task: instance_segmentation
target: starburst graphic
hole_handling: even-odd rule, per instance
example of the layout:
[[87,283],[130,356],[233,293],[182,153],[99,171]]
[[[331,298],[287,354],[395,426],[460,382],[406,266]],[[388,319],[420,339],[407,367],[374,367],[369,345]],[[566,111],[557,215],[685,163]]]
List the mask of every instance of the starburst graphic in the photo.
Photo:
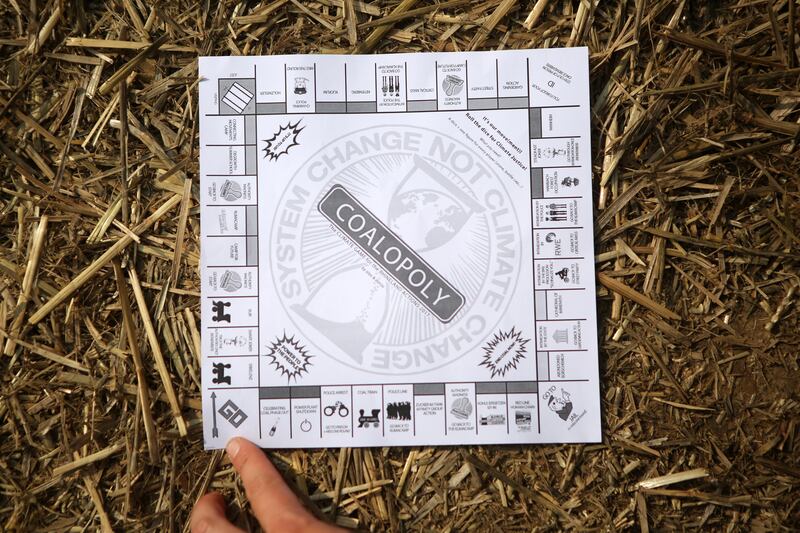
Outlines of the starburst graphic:
[[287,377],[287,383],[293,379],[297,382],[297,378],[308,372],[311,365],[310,360],[313,356],[309,355],[307,351],[294,337],[287,337],[285,331],[283,336],[275,342],[273,342],[269,352],[265,356],[271,359],[269,365],[274,365],[276,370],[282,375]]
[[286,126],[280,126],[278,131],[270,138],[265,140],[266,145],[263,150],[265,151],[265,158],[269,158],[270,161],[277,160],[281,155],[288,154],[289,149],[295,146],[299,146],[297,140],[299,133],[306,127],[298,128],[301,121],[300,119],[295,123],[288,122]]
[[526,346],[530,339],[522,339],[522,333],[517,331],[512,327],[511,331],[504,332],[499,330],[484,348],[485,353],[479,366],[485,366],[491,370],[491,377],[503,376],[511,370],[516,369],[520,360],[524,359],[527,352]]

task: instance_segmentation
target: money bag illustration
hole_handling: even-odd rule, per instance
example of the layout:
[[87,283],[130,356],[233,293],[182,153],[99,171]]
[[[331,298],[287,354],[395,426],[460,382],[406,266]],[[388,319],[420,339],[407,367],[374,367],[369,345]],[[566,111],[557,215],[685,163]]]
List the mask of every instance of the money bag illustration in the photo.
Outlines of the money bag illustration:
[[[399,179],[388,176],[382,178],[396,183],[386,209],[381,212],[372,212],[411,248],[422,255],[445,246],[457,235],[473,214],[483,212],[483,207],[468,194],[421,157],[415,155]],[[360,264],[348,264],[337,269],[334,264],[329,276],[322,281],[302,305],[297,305],[292,308],[307,322],[325,335],[346,354],[360,364],[363,360],[363,353],[383,324],[387,315],[390,296],[390,284],[375,279],[374,274]]]

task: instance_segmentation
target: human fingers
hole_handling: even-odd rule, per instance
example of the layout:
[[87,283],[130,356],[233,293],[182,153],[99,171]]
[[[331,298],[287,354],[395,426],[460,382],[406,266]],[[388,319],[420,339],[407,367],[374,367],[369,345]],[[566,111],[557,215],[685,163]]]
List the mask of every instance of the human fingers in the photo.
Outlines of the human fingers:
[[227,519],[225,513],[225,501],[219,493],[208,493],[201,497],[197,502],[192,512],[190,520],[192,533],[244,533],[239,529],[232,525]]
[[305,532],[340,531],[316,519],[303,505],[284,481],[280,473],[269,460],[261,449],[245,439],[237,437],[231,440],[226,448],[231,461],[239,474],[254,513],[265,530],[270,533],[300,531]]

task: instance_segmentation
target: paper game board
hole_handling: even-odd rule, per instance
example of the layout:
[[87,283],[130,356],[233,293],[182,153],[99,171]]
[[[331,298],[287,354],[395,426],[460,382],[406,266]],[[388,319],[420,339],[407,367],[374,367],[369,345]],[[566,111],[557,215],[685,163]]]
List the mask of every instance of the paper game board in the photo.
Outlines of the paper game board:
[[563,442],[597,442],[601,437],[594,277],[587,49],[348,56],[217,57],[200,59],[202,358],[204,437],[206,449],[222,448],[233,435],[241,435],[266,448]]

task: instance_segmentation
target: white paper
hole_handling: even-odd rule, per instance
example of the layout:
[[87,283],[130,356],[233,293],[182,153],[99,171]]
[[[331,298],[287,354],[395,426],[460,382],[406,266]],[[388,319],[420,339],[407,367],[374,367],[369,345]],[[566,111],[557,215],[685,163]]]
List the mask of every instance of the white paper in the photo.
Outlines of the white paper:
[[240,434],[266,448],[562,442],[598,442],[601,438],[593,248],[587,49],[352,56],[201,57],[200,61],[202,356],[204,439],[207,449],[222,448],[230,437]]

